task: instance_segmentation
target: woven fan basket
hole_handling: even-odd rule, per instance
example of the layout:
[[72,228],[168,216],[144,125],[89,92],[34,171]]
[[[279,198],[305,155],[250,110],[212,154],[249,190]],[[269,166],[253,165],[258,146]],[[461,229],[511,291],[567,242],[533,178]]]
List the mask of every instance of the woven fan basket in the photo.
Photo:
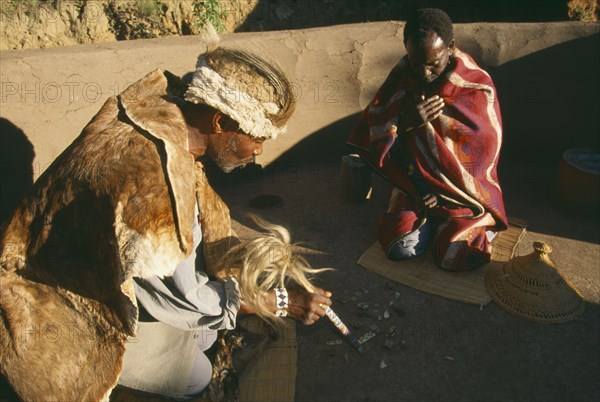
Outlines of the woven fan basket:
[[551,324],[568,322],[578,317],[583,313],[585,302],[579,293],[569,281],[561,276],[554,263],[547,255],[552,251],[552,247],[540,241],[533,244],[534,252],[528,255],[514,258],[496,269],[489,272],[486,277],[486,288],[491,298],[501,307],[510,313],[521,318],[534,322]]

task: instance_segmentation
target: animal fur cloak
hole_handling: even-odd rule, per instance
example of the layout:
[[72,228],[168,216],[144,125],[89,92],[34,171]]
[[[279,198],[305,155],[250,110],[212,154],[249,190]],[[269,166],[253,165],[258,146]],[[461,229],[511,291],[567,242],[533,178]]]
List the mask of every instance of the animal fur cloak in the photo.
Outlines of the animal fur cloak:
[[187,150],[187,125],[173,97],[184,95],[185,84],[168,72],[156,70],[131,86],[118,96],[109,98],[79,136],[53,163],[38,180],[29,194],[20,204],[1,234],[0,260],[0,372],[22,400],[106,400],[118,381],[127,337],[135,334],[138,311],[131,278],[171,275],[178,263],[192,252],[192,226],[196,200],[199,206],[203,240],[203,252],[208,274],[217,274],[216,262],[232,236],[228,209],[208,183],[202,166]]

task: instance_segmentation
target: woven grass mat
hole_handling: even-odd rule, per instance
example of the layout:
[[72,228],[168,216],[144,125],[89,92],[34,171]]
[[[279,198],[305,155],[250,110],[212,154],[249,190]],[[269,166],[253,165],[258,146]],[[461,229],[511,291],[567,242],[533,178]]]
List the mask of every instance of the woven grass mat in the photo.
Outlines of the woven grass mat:
[[[267,402],[282,402],[295,401],[295,388],[297,369],[297,351],[295,322],[289,319],[285,319],[283,328],[277,328],[278,336],[259,357],[249,370],[242,374],[240,381],[240,401],[245,402],[252,402],[256,401]],[[240,324],[250,331],[261,334],[268,334],[268,325],[253,315],[244,319]]]
[[[251,367],[242,374],[239,380],[240,396],[240,402],[289,402],[294,401],[297,367],[296,322],[285,318],[283,327],[276,327],[278,338],[269,344]],[[259,334],[269,334],[269,326],[256,316],[247,316],[237,322],[247,330]],[[236,221],[232,221],[232,227],[241,239],[250,239],[258,236],[259,232]]]
[[484,305],[491,301],[485,287],[485,276],[490,270],[513,257],[516,248],[525,232],[525,222],[510,218],[509,227],[506,231],[500,232],[492,242],[492,251],[491,262],[475,271],[465,272],[451,272],[443,271],[435,265],[432,252],[427,252],[422,256],[402,261],[392,261],[388,259],[378,242],[372,245],[358,260],[358,264],[371,271],[379,274],[389,279],[415,289],[465,303],[480,305]]

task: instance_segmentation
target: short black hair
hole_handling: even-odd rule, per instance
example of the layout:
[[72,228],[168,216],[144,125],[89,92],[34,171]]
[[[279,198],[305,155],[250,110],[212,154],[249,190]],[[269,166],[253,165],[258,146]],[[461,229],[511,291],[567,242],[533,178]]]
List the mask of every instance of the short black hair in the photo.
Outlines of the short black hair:
[[416,11],[408,18],[405,25],[403,34],[405,43],[412,38],[421,41],[431,32],[435,32],[443,40],[446,45],[449,45],[453,39],[453,26],[450,17],[442,10],[434,8],[424,8]]

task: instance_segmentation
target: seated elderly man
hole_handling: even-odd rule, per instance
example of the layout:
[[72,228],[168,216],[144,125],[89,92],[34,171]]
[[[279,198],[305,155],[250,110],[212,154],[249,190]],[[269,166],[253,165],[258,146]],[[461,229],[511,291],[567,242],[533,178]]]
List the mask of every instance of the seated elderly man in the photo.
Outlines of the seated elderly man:
[[432,240],[435,261],[442,269],[454,271],[472,270],[490,260],[490,242],[496,232],[506,229],[507,224],[502,194],[496,172],[502,135],[501,116],[495,88],[489,75],[454,44],[452,22],[446,13],[438,9],[421,9],[407,21],[404,30],[404,42],[407,53],[393,69],[373,100],[364,111],[348,142],[372,167],[393,185],[388,209],[381,219],[379,227],[379,241],[390,259],[402,260],[423,254]]
[[[168,72],[156,70],[108,100],[75,141],[52,164],[21,203],[2,232],[0,310],[0,373],[22,400],[105,400],[118,382],[132,388],[179,399],[191,397],[203,390],[211,379],[211,364],[203,352],[215,341],[217,330],[233,328],[240,308],[249,313],[235,277],[225,273],[218,261],[236,239],[232,234],[229,210],[207,182],[201,158],[209,157],[226,172],[250,162],[261,153],[263,141],[282,135],[295,106],[290,83],[280,70],[255,55],[237,50],[212,46],[200,57],[190,85]],[[272,290],[263,295],[265,305],[275,314],[289,306],[289,316],[310,325],[324,315],[323,306],[331,304],[330,293],[319,289],[316,293],[298,290],[285,295]],[[277,305],[276,297],[287,297],[285,305]]]

